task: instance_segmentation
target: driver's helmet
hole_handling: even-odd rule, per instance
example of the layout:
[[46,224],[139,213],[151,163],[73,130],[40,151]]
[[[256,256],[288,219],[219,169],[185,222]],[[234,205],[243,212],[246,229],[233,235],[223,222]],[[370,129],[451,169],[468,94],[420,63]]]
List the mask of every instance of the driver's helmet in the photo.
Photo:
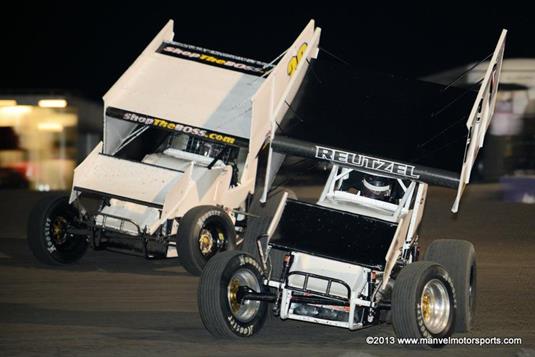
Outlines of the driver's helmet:
[[361,194],[366,197],[385,201],[389,201],[391,196],[394,182],[393,179],[370,175],[365,175],[363,179],[362,178],[363,188]]

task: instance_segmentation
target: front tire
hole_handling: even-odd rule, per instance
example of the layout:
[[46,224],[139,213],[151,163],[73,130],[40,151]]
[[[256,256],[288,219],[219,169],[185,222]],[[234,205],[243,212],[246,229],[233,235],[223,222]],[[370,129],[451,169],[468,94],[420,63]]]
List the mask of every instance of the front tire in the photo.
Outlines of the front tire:
[[223,209],[213,206],[199,206],[192,209],[185,214],[180,221],[177,236],[177,248],[180,261],[183,267],[190,273],[197,276],[201,274],[206,263],[214,256],[221,251],[235,249],[236,245],[236,234],[234,224],[228,215]]
[[267,289],[263,284],[264,276],[258,262],[251,255],[238,251],[229,251],[219,254],[208,262],[202,274],[198,291],[198,308],[204,326],[215,338],[231,338],[248,337],[260,331],[264,324],[267,316],[267,303],[263,301],[247,301],[240,303],[236,297],[236,293],[240,286],[247,286],[258,293],[266,293]]
[[470,242],[462,240],[440,239],[432,242],[426,251],[425,260],[437,262],[446,268],[450,275],[454,284],[457,302],[456,320],[455,329],[456,332],[467,332],[471,329],[475,315],[476,304],[477,280],[477,273],[476,256],[474,246]]
[[63,195],[61,196],[51,196],[39,201],[30,214],[27,229],[27,239],[29,247],[34,256],[42,263],[50,265],[61,265],[73,263],[79,260],[86,253],[88,246],[87,237],[74,235],[67,233],[66,228],[73,224],[74,219],[77,215],[77,211],[73,206],[68,203],[68,197]]
[[[446,270],[437,263],[422,261],[409,264],[402,269],[395,280],[392,296],[392,320],[394,331],[399,338],[445,338],[450,336],[453,332],[455,321],[455,296],[453,283]],[[430,347],[441,347],[441,344],[431,344]]]

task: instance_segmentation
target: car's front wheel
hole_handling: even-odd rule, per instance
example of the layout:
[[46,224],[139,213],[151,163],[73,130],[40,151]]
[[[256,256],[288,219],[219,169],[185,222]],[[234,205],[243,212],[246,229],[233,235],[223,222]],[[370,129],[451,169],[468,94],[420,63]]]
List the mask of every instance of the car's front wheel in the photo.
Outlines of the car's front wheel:
[[392,296],[392,322],[395,333],[399,338],[415,339],[410,342],[422,346],[440,347],[444,344],[438,339],[450,337],[453,332],[455,321],[455,296],[453,283],[446,270],[440,265],[433,262],[422,261],[409,264],[402,269],[395,280]]
[[73,263],[80,259],[85,253],[88,247],[88,242],[86,236],[75,235],[68,232],[68,227],[72,226],[77,213],[76,209],[68,203],[68,197],[63,195],[46,197],[37,204],[31,212],[29,217],[27,229],[27,238],[30,249],[34,255],[40,262],[51,265],[57,265]]
[[241,301],[239,292],[246,288],[259,293],[267,293],[268,289],[263,284],[264,276],[260,265],[251,255],[238,251],[229,251],[219,254],[207,263],[201,277],[198,293],[198,307],[202,322],[208,331],[217,338],[231,338],[252,336],[262,328],[266,320],[268,303],[264,301]]
[[177,249],[181,264],[188,272],[194,275],[200,275],[207,262],[218,253],[222,251],[235,249],[236,245],[236,234],[234,225],[228,214],[221,208],[213,206],[199,206],[192,209],[185,214],[180,221],[177,236]]

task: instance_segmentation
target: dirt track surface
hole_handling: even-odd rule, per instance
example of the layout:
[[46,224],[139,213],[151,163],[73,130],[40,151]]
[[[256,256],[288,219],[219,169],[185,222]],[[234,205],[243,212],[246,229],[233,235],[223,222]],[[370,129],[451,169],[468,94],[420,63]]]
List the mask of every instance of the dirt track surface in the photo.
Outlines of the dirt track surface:
[[[453,200],[453,192],[440,189],[431,189],[421,234],[424,247],[432,238],[450,238],[467,239],[474,243],[478,257],[478,308],[475,328],[467,336],[521,337],[524,344],[517,346],[448,346],[438,351],[414,351],[398,345],[367,346],[365,339],[369,336],[394,336],[391,325],[375,326],[364,330],[351,332],[343,329],[293,322],[272,321],[257,337],[236,341],[215,341],[204,329],[197,312],[197,278],[189,275],[179,265],[177,260],[152,261],[106,252],[89,252],[77,265],[55,268],[39,265],[29,253],[19,221],[24,221],[19,212],[26,212],[24,205],[32,201],[26,194],[0,192],[0,212],[4,229],[0,237],[0,356],[22,355],[89,356],[103,355],[124,356],[171,355],[175,356],[198,355],[248,355],[279,356],[283,355],[378,356],[448,355],[463,356],[497,355],[504,356],[535,356],[535,206],[500,202],[493,187],[475,185],[463,201],[460,214],[455,218],[450,215],[449,208]],[[300,197],[312,193],[311,189],[296,190]]]

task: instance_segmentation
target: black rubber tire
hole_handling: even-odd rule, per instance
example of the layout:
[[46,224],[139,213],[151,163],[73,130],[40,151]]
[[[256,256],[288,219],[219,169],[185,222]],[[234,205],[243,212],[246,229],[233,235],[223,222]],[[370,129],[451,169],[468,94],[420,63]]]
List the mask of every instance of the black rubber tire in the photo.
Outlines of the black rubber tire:
[[224,245],[218,250],[214,252],[215,255],[224,250],[234,250],[236,247],[236,234],[234,225],[228,214],[221,208],[214,206],[204,205],[206,206],[198,206],[193,208],[184,215],[180,221],[177,234],[177,249],[180,261],[183,267],[190,273],[197,276],[201,274],[203,269],[206,264],[214,255],[207,257],[201,253],[199,245],[199,238],[202,228],[209,226],[217,226],[221,231],[224,237]]
[[454,283],[457,304],[455,332],[468,332],[472,328],[475,315],[477,291],[477,268],[475,248],[472,243],[462,240],[441,239],[433,241],[427,249],[424,260],[436,262],[445,267]]
[[[392,322],[394,330],[398,338],[444,338],[449,337],[453,333],[455,321],[455,296],[453,283],[446,270],[440,265],[434,262],[420,261],[408,265],[403,268],[398,275],[395,281],[391,300]],[[424,323],[420,308],[420,300],[425,284],[433,279],[437,279],[443,283],[446,288],[447,293],[451,303],[448,322],[446,326],[441,332],[434,334],[427,329]],[[429,347],[441,347],[444,345],[436,344]],[[418,345],[415,347],[427,347],[424,345]]]
[[234,339],[242,337],[249,337],[259,332],[264,325],[268,312],[268,303],[262,301],[258,311],[251,321],[244,323],[236,319],[232,313],[228,300],[227,293],[227,288],[233,274],[239,269],[248,269],[254,274],[260,283],[262,293],[266,293],[269,290],[263,284],[264,276],[259,263],[250,255],[240,251],[228,251],[218,254],[208,262],[201,276],[198,291],[198,307],[201,319],[206,329],[216,338],[229,338]]
[[72,222],[72,219],[77,215],[77,211],[73,206],[68,204],[68,198],[65,194],[60,196],[54,195],[45,198],[38,202],[31,212],[29,216],[27,227],[27,239],[29,247],[34,256],[42,263],[50,265],[63,265],[73,263],[79,260],[86,253],[88,246],[87,236],[69,236],[61,245],[53,239],[51,228],[52,223],[56,217],[61,216],[68,222]]

